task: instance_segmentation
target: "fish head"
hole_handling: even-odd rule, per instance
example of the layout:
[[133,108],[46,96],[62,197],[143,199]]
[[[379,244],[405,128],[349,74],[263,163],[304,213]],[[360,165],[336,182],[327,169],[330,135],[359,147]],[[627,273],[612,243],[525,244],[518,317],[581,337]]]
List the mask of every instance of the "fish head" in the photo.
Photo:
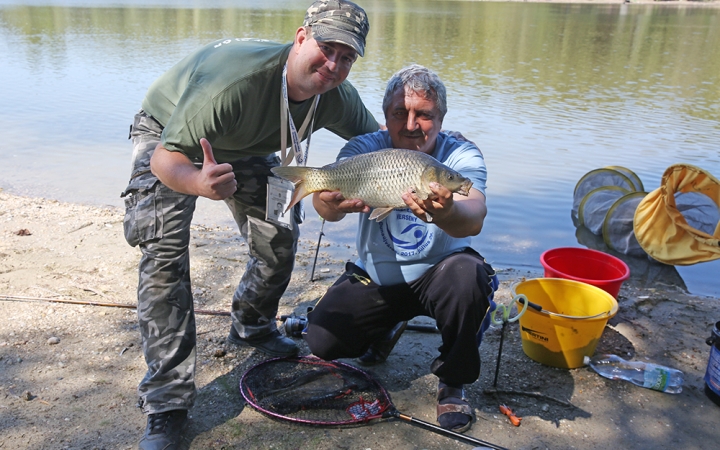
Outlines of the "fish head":
[[464,196],[470,195],[469,194],[471,187],[472,189],[473,184],[471,180],[467,178],[460,176],[463,180],[460,186],[457,191],[452,191]]
[[433,167],[433,166],[428,167],[423,177],[426,183],[436,182],[452,192],[457,193],[464,196],[468,196],[472,184],[471,180],[463,176],[458,172],[443,165]]

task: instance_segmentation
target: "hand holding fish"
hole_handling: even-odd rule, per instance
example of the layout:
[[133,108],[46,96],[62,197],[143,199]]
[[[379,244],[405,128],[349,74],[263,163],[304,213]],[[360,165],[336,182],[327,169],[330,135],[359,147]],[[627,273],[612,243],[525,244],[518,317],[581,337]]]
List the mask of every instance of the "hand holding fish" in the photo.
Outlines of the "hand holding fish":
[[417,194],[411,190],[403,194],[402,198],[405,203],[417,217],[426,222],[434,224],[451,236],[460,238],[479,234],[482,229],[487,210],[485,202],[485,196],[478,190],[470,189],[467,196],[455,193],[438,183],[432,182],[428,187],[430,194],[426,200],[422,200]]
[[364,203],[361,199],[345,199],[341,192],[337,191],[322,191],[314,194],[313,199],[313,206],[321,217],[326,220],[332,222],[341,220],[346,214],[351,213],[361,212],[368,213],[372,209]]
[[452,217],[454,201],[452,192],[445,187],[435,182],[431,182],[428,186],[431,192],[427,199],[424,200],[418,197],[411,188],[401,196],[404,202],[417,217],[426,222],[436,224],[445,222],[445,219]]

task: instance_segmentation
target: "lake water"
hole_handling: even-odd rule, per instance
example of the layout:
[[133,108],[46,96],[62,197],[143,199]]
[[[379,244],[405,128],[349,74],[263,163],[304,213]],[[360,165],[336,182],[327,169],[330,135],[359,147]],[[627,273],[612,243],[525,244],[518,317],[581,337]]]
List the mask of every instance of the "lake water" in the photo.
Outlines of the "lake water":
[[[664,170],[673,163],[691,163],[720,178],[720,8],[696,6],[494,3],[453,1],[360,0],[372,23],[365,57],[358,60],[349,77],[374,115],[382,122],[381,100],[386,80],[400,67],[415,62],[435,70],[447,85],[449,110],[443,126],[463,133],[482,148],[488,165],[488,219],[474,245],[497,267],[540,269],[539,255],[550,247],[591,245],[574,228],[570,215],[574,186],[587,171],[616,164],[636,172],[649,192],[658,187]],[[310,0],[218,1],[0,1],[0,187],[9,192],[85,203],[120,206],[129,171],[130,144],[127,138],[129,124],[152,80],[196,47],[221,37],[256,37],[289,43]],[[720,296],[720,261],[656,272],[658,283],[680,277],[692,293]],[[309,165],[317,166],[332,162],[343,141],[325,131],[314,136]],[[228,213],[207,201],[200,204],[199,220],[229,223]],[[325,231],[332,239],[353,243],[353,219],[346,224],[327,224]],[[304,236],[315,240],[320,224],[313,216],[303,228]]]

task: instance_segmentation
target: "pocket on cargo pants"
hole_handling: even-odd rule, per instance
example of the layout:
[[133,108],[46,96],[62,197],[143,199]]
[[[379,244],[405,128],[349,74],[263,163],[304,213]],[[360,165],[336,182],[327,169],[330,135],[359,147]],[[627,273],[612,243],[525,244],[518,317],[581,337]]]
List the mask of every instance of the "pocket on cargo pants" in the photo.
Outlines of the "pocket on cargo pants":
[[130,246],[134,247],[144,242],[162,237],[161,213],[162,203],[157,191],[160,189],[161,183],[153,176],[133,179],[125,192],[125,206],[126,210],[123,222],[124,234],[126,240]]

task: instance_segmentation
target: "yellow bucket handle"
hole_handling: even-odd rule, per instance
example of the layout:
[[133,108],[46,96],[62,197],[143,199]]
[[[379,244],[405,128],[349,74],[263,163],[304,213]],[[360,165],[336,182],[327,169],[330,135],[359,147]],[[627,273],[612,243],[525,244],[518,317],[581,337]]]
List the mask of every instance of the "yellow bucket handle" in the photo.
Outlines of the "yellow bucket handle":
[[[524,294],[520,294],[513,299],[515,302],[518,298],[522,297],[526,301],[522,302],[523,308],[519,311],[517,315],[512,318],[509,318],[510,311],[511,307],[507,307],[506,305],[497,303],[495,310],[491,313],[491,320],[493,324],[500,325],[517,321],[524,314],[528,307],[530,303],[527,299]],[[502,320],[496,320],[496,314],[498,311],[502,311]]]
[[[538,304],[530,302],[524,294],[519,294],[514,297],[512,301],[517,301],[524,305],[523,312],[526,310],[528,305],[534,309],[539,313],[551,316],[568,319],[591,319],[598,318],[604,316],[609,316],[612,311],[603,312],[595,315],[589,316],[571,316],[553,312],[545,310]],[[523,314],[521,314],[516,317],[518,317]]]

